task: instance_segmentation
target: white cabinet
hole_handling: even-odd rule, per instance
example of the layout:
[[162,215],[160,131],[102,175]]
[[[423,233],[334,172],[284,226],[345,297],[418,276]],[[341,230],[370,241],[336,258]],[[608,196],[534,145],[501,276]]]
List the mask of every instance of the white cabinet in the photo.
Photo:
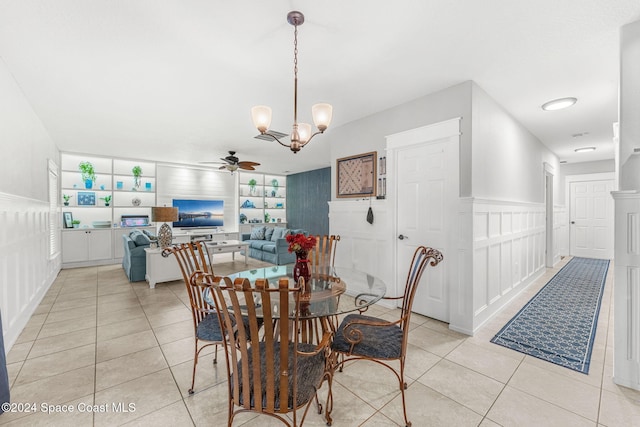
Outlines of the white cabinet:
[[146,258],[146,273],[145,278],[149,284],[150,288],[155,288],[156,283],[183,279],[183,277],[177,261],[174,254],[167,257],[162,257],[162,249],[158,248],[145,248]]
[[[61,198],[63,217],[79,221],[79,229],[67,229],[68,224],[63,223],[62,253],[63,267],[73,267],[83,265],[92,265],[110,262],[121,262],[124,252],[121,234],[129,231],[119,227],[123,216],[147,216],[151,220],[151,208],[156,205],[156,164],[152,162],[70,153],[61,153]],[[80,164],[91,164],[94,174],[94,180],[86,183],[80,170]],[[134,177],[134,171],[139,172],[138,177]],[[156,230],[152,225],[149,230]]]
[[87,229],[74,229],[70,230],[64,230],[62,234],[62,245],[63,249],[62,256],[63,264],[80,263],[99,261],[110,261],[113,257],[112,235],[111,230]]
[[241,172],[239,176],[239,208],[240,224],[273,223],[286,223],[286,176],[261,174],[257,173]]

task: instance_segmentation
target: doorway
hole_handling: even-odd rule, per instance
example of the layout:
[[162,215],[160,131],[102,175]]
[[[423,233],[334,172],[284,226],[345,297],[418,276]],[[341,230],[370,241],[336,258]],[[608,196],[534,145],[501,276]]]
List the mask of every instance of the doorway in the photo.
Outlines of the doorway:
[[613,259],[614,250],[614,207],[611,193],[614,187],[614,178],[603,179],[603,174],[593,174],[593,176],[586,175],[567,177],[567,185],[569,190],[570,222],[570,255],[590,258]]
[[[394,207],[395,275],[397,286],[403,286],[408,275],[409,263],[417,247],[423,245],[437,249],[443,253],[446,261],[441,264],[442,268],[427,269],[417,290],[413,306],[415,312],[446,322],[450,321],[450,288],[455,276],[456,256],[455,223],[458,217],[459,171],[459,118],[389,136],[387,140],[388,156],[393,165],[394,177]],[[404,289],[396,289],[396,294],[400,294]]]

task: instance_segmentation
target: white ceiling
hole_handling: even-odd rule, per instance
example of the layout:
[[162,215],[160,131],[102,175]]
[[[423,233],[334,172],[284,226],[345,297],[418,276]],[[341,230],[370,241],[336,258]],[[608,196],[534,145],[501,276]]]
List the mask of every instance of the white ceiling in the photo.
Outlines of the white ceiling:
[[[299,29],[299,119],[310,123],[310,105],[321,101],[334,105],[334,119],[329,129],[467,80],[473,80],[562,159],[570,162],[613,159],[612,125],[617,119],[620,26],[640,19],[640,0],[561,0],[411,0],[399,2],[368,0],[283,1],[159,0],[0,0],[0,57],[61,150],[186,163],[223,158],[228,150],[237,150],[239,159],[262,162],[264,171],[283,172],[283,156],[294,156],[278,144],[256,140],[250,117],[250,106],[263,103],[273,108],[272,128],[288,133],[293,119],[293,28],[286,21],[287,11],[300,9],[307,19]],[[285,167],[293,172],[330,166],[326,135],[317,137]],[[539,106],[550,99],[575,96],[579,103],[566,110],[545,113]],[[596,152],[575,154],[575,147],[596,146]]]

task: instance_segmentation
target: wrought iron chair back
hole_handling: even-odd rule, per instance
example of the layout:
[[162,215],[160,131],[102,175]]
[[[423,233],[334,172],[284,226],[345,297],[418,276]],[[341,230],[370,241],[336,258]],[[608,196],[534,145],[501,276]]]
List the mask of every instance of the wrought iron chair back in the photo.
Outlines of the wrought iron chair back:
[[[414,253],[406,281],[403,295],[398,297],[383,297],[387,300],[402,300],[400,318],[393,322],[361,314],[352,314],[347,316],[339,326],[332,346],[334,361],[341,371],[345,362],[352,360],[367,360],[375,362],[386,367],[392,371],[398,379],[401,391],[405,423],[407,427],[411,426],[407,416],[405,395],[406,383],[404,379],[404,371],[412,306],[417,288],[427,265],[435,266],[443,260],[442,254],[436,249],[420,246]],[[400,360],[400,367],[398,371],[386,361]]]
[[[328,368],[330,339],[329,333],[317,346],[299,342],[298,331],[301,287],[289,288],[289,279],[280,279],[277,288],[270,288],[267,279],[258,279],[253,289],[248,279],[237,278],[233,284],[228,277],[216,277],[211,288],[224,332],[223,337],[226,348],[226,361],[229,380],[229,416],[228,423],[230,427],[236,414],[249,411],[269,415],[290,426],[283,414],[292,413],[293,426],[302,425],[312,402],[317,400],[317,390],[326,378],[329,382],[329,394],[331,394],[331,372]],[[249,323],[243,328],[236,328],[234,319],[244,315]],[[249,337],[258,335],[261,325],[263,329],[262,340],[252,344]],[[299,425],[296,409],[305,408]],[[288,321],[279,321],[281,317]]]
[[[214,358],[213,363],[217,364],[217,346],[223,344],[221,333],[215,308],[206,302],[203,297],[203,287],[191,282],[196,273],[203,273],[208,277],[212,277],[213,273],[208,250],[204,242],[199,241],[188,243],[180,244],[167,248],[163,251],[163,256],[167,257],[174,254],[182,273],[189,299],[193,322],[195,341],[194,360],[191,386],[188,393],[193,395],[194,391],[196,368],[200,352],[209,345],[214,345]],[[200,347],[201,342],[206,343]]]

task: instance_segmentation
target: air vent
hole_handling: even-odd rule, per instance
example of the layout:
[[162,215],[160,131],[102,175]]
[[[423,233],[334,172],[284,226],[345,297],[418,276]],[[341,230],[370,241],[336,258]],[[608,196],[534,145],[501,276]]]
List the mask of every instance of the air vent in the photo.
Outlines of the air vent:
[[[288,137],[288,134],[283,133],[278,131],[269,130],[269,133],[272,134],[281,140],[285,137]],[[258,134],[253,138],[268,141],[274,141],[274,140],[270,135],[262,134]]]
[[639,153],[640,152],[640,148],[634,148],[634,153]]

